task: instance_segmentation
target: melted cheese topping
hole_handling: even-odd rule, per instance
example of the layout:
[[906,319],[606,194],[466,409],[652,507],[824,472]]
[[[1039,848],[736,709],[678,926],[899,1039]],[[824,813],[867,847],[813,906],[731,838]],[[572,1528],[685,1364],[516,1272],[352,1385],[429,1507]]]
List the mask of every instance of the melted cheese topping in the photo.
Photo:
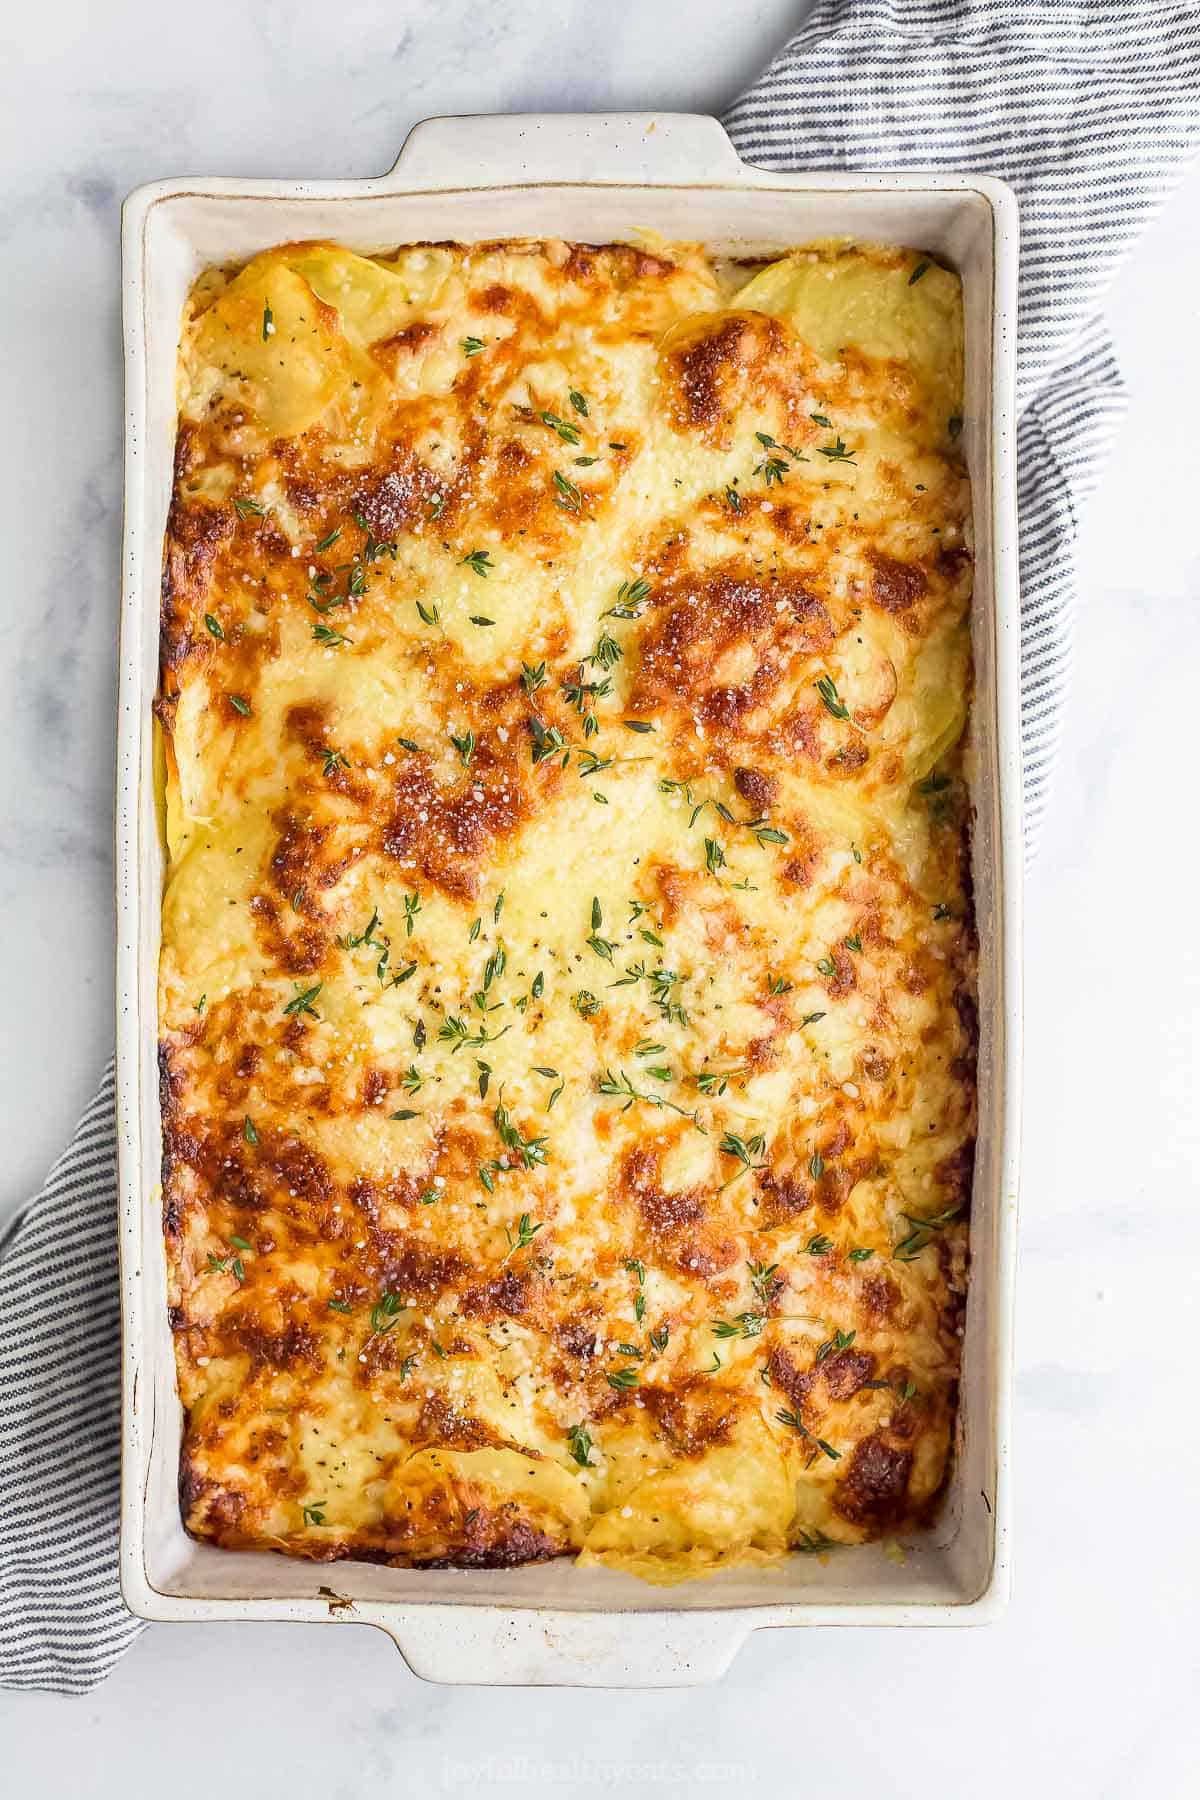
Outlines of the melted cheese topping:
[[958,1369],[973,1125],[973,949],[958,748],[969,690],[969,491],[956,443],[961,380],[960,285],[930,259],[882,247],[815,245],[757,272],[719,267],[698,250],[511,243],[411,247],[370,260],[331,244],[288,245],[198,283],[184,322],[176,479],[165,556],[162,651],[169,855],[161,969],[165,1216],[185,1436],[181,1493],[189,1530],[222,1546],[482,1566],[578,1552],[662,1578],[891,1532],[927,1520],[946,1478]]

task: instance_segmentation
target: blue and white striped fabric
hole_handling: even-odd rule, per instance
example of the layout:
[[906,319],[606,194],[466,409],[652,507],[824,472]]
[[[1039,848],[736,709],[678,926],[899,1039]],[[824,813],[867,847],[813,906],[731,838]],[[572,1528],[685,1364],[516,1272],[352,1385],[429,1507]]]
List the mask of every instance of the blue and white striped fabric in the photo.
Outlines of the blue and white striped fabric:
[[1125,405],[1122,383],[1099,312],[1104,291],[1137,234],[1170,192],[1200,136],[1200,11],[1195,0],[821,0],[762,80],[732,107],[724,122],[743,158],[775,170],[941,170],[992,173],[1012,184],[1020,201],[1022,236],[1018,355],[1018,483],[1021,512],[1022,700],[1026,839],[1032,849],[1048,798],[1069,675],[1077,593],[1072,561],[1082,508],[1095,487]]
[[0,1685],[83,1693],[100,1681],[142,1627],[127,1613],[120,1599],[117,1574],[120,1421],[119,1312],[116,1235],[117,1179],[113,1071],[111,1064],[69,1147],[5,1247],[0,1265]]
[[[1120,381],[1098,312],[1104,286],[1150,212],[1162,201],[1200,132],[1200,11],[1184,0],[820,0],[808,21],[760,82],[734,106],[726,122],[743,156],[774,168],[881,169],[941,167],[996,172],[1016,187],[1022,203],[1024,244],[1021,310],[1019,476],[1023,523],[1023,693],[1028,821],[1034,828],[1045,804],[1068,671],[1074,601],[1071,554],[1080,508],[1093,487],[1123,405]],[[121,1604],[117,1584],[119,1347],[112,1069],[71,1143],[0,1260],[0,1684],[82,1693],[100,1681],[140,1629]]]

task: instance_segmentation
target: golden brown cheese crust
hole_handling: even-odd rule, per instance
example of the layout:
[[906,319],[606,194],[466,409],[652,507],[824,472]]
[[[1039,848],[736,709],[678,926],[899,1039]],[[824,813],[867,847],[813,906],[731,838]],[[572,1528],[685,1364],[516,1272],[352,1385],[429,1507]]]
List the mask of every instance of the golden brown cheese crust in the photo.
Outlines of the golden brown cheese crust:
[[416,246],[370,261],[331,245],[291,245],[199,282],[184,323],[175,483],[164,559],[161,686],[170,860],[160,971],[164,1213],[185,1436],[180,1490],[188,1530],[219,1545],[416,1564],[505,1565],[572,1552],[660,1575],[864,1539],[928,1520],[945,1480],[956,1404],[974,1113],[973,947],[959,750],[969,685],[969,498],[956,443],[962,342],[956,278],[924,258],[878,247],[815,246],[747,278],[692,250],[525,243]]

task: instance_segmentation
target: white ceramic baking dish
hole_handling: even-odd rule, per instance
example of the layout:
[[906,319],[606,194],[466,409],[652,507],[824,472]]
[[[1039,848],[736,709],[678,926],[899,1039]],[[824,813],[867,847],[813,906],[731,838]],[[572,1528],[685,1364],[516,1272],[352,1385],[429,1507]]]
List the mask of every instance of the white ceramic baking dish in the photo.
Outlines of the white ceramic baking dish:
[[[1021,844],[1018,714],[1018,582],[1013,460],[1017,237],[1016,201],[1002,183],[973,175],[771,175],[742,164],[716,121],[695,115],[628,115],[438,118],[415,127],[389,175],[361,182],[169,181],[138,188],[123,209],[123,274],[127,417],[118,797],[118,1102],[124,1343],[122,1585],[129,1608],[149,1620],[357,1620],[384,1628],[419,1675],[454,1682],[673,1685],[715,1678],[751,1631],[764,1626],[969,1624],[995,1618],[1008,1593],[1009,1398],[1016,1214]],[[739,255],[767,254],[820,237],[851,234],[930,250],[962,272],[966,319],[965,450],[973,480],[977,559],[974,617],[974,859],[981,960],[980,1122],[959,1440],[953,1481],[941,1524],[899,1558],[879,1548],[791,1560],[780,1570],[735,1572],[665,1590],[610,1571],[557,1563],[498,1571],[406,1571],[347,1561],[327,1566],[263,1554],[232,1554],[192,1542],[181,1528],[177,1487],[181,1418],[164,1296],[156,1039],[156,971],[163,855],[156,807],[151,704],[157,681],[160,567],[176,425],[175,366],[182,302],[197,272],[286,240],[331,237],[370,251],[410,241],[548,235],[604,243],[648,230]]]

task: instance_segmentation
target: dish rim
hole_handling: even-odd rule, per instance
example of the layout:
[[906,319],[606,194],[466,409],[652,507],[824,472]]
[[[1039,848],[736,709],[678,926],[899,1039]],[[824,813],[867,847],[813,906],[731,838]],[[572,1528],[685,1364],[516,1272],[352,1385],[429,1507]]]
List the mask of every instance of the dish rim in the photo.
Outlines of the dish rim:
[[[120,1575],[126,1604],[141,1617],[160,1619],[354,1619],[387,1629],[414,1668],[435,1678],[647,1684],[709,1678],[726,1666],[750,1630],[783,1625],[976,1624],[999,1616],[1009,1590],[1009,1423],[1019,1127],[1021,851],[1015,472],[1016,201],[1003,182],[967,173],[773,174],[741,162],[717,121],[691,114],[548,114],[426,120],[413,128],[391,172],[363,181],[160,180],[135,189],[124,205],[122,230],[126,395],[125,499],[117,789],[117,1108],[121,1209],[123,1448]],[[143,1160],[143,1022],[137,1004],[142,933],[161,896],[144,892],[142,863],[148,706],[142,649],[147,594],[157,593],[161,546],[148,529],[145,503],[150,285],[146,263],[146,231],[160,207],[187,200],[272,204],[596,189],[687,193],[981,197],[990,211],[993,232],[987,493],[973,481],[973,508],[988,510],[995,707],[989,719],[995,757],[997,964],[1003,1003],[996,1079],[1000,1120],[989,1376],[996,1424],[993,1547],[989,1576],[977,1596],[952,1602],[805,1600],[680,1606],[677,1588],[641,1607],[512,1606],[466,1597],[452,1601],[357,1599],[349,1613],[322,1595],[288,1598],[247,1589],[235,1597],[167,1592],[153,1583],[144,1558],[154,1427],[142,1398],[153,1356],[146,1325],[156,1275],[143,1271],[148,1179]],[[310,1573],[365,1566],[306,1564]]]

